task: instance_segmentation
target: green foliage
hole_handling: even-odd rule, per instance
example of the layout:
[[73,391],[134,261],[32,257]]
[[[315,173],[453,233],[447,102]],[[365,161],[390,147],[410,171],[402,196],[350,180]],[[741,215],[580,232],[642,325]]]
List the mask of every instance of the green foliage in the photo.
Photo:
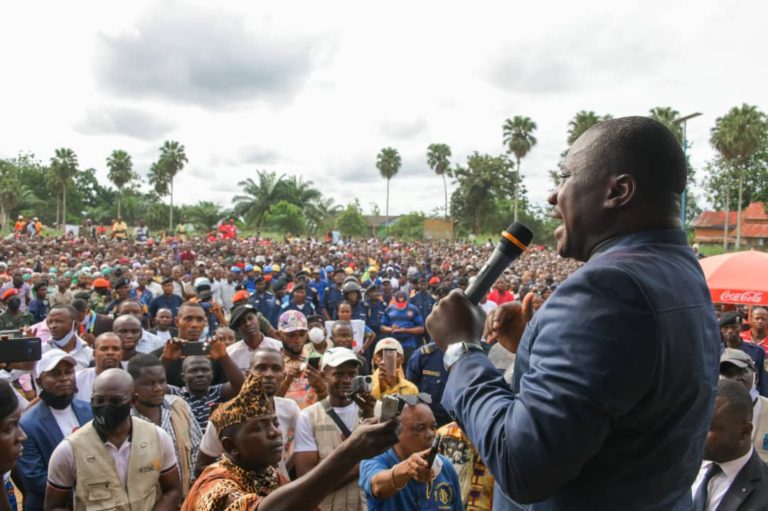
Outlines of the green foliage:
[[576,113],[573,118],[569,123],[567,143],[570,147],[583,133],[593,126],[598,123],[612,118],[611,114],[608,114],[601,116],[592,111],[587,111],[583,110]]
[[445,144],[439,144],[435,143],[428,146],[427,155],[427,162],[431,169],[438,175],[442,177],[444,188],[444,214],[446,219],[448,216],[448,200],[446,176],[452,177],[452,173],[450,165],[451,150],[449,146]]
[[[728,198],[728,208],[733,207],[738,197],[738,180],[737,173],[730,170],[728,164],[719,155],[704,165],[704,186],[707,201],[717,210],[726,210],[726,195]],[[745,205],[755,201],[768,202],[768,140],[763,146],[747,163],[744,167],[742,200]]]
[[424,236],[424,222],[426,219],[426,215],[421,212],[415,212],[401,216],[389,229],[389,234],[396,237],[409,240],[421,240]]
[[300,207],[285,200],[281,200],[270,208],[264,219],[265,225],[269,228],[277,230],[286,234],[302,234],[305,229],[305,220],[302,211]]
[[672,107],[656,107],[651,109],[649,113],[651,118],[659,122],[668,128],[674,135],[678,142],[682,144],[683,138],[683,127],[681,123],[676,120],[680,118],[680,113]]
[[518,183],[518,177],[513,170],[513,164],[505,155],[495,156],[475,152],[468,157],[466,167],[457,164],[454,170],[454,176],[457,187],[451,197],[451,215],[458,220],[460,226],[477,234],[482,232],[486,215],[496,199],[510,199],[514,196],[515,188]]
[[180,218],[184,218],[188,222],[193,224],[202,231],[208,231],[216,228],[217,224],[226,217],[226,212],[215,203],[208,201],[202,201],[194,205],[188,205],[180,207],[181,213]]
[[366,221],[358,204],[353,203],[348,205],[339,215],[336,221],[336,226],[343,236],[347,236],[360,237],[364,236],[368,233],[368,229]]
[[513,154],[518,162],[525,157],[528,153],[537,143],[534,133],[538,127],[530,118],[522,116],[516,116],[511,119],[506,119],[503,125],[503,140],[509,154]]

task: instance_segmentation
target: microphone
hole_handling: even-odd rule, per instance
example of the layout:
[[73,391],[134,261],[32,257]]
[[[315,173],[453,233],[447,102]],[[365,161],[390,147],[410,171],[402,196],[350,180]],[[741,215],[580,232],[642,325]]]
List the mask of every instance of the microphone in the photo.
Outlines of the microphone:
[[494,251],[486,263],[481,269],[473,282],[467,287],[465,294],[472,304],[477,305],[480,301],[489,291],[495,282],[508,266],[526,250],[533,238],[533,233],[526,227],[519,222],[515,222],[502,232],[501,237]]

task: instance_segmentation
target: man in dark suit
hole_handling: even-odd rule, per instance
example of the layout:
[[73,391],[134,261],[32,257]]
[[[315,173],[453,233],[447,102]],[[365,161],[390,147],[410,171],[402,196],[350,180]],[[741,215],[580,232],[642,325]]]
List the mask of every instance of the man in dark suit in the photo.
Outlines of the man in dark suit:
[[718,386],[715,409],[706,441],[703,461],[698,475],[692,487],[694,511],[762,511],[768,508],[768,466],[760,458],[752,445],[751,435],[752,429],[752,401],[748,391],[735,380],[722,380]]
[[499,342],[517,357],[510,389],[479,346],[485,323],[484,312],[455,290],[435,307],[426,325],[433,339],[445,352],[444,361],[450,373],[442,403],[461,425],[495,478],[494,510],[517,509],[524,502],[533,510],[586,509],[679,510],[691,507],[690,486],[699,468],[718,381],[719,330],[704,276],[680,225],[680,197],[686,185],[686,162],[679,143],[666,127],[647,117],[630,117],[601,122],[587,131],[573,144],[563,164],[560,184],[549,198],[555,217],[564,221],[555,231],[558,254],[587,263],[562,283],[533,317],[531,292],[519,303],[504,304],[489,314],[487,339]]
[[76,360],[64,351],[54,348],[45,353],[34,369],[41,389],[40,401],[29,408],[22,416],[20,424],[28,438],[24,441],[22,455],[17,464],[17,471],[24,484],[26,491],[23,502],[25,511],[37,511],[43,509],[48,467],[48,461],[57,445],[69,434],[92,419],[92,411],[89,403],[74,400],[75,390],[75,374]]

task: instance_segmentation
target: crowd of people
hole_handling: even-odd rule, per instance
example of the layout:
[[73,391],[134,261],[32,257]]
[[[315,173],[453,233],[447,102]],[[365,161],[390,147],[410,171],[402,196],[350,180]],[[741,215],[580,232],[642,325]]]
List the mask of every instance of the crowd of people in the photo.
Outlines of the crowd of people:
[[[5,494],[0,509],[179,509],[201,511],[259,509],[321,510],[492,509],[494,479],[462,429],[440,405],[447,377],[441,352],[425,328],[425,320],[436,303],[454,289],[465,289],[493,251],[493,244],[364,240],[333,244],[327,240],[239,238],[234,222],[225,222],[214,236],[153,239],[142,222],[131,230],[118,218],[108,233],[89,228],[63,237],[17,236],[0,241],[0,327],[5,338],[34,337],[42,340],[42,355],[39,361],[4,363],[0,359],[0,469],[5,475]],[[768,312],[756,307],[747,320],[740,310],[722,312],[720,320],[722,339],[721,376],[740,385],[720,385],[713,435],[721,441],[708,459],[720,463],[768,456],[768,378],[765,371]],[[533,247],[502,275],[479,305],[485,312],[528,295],[534,314],[580,264],[560,257],[546,247]],[[496,368],[510,380],[514,356],[490,339],[482,345]],[[401,404],[399,419],[377,421],[388,398]],[[708,473],[707,461],[692,489],[695,495]],[[730,403],[742,403],[749,396],[749,413]]]

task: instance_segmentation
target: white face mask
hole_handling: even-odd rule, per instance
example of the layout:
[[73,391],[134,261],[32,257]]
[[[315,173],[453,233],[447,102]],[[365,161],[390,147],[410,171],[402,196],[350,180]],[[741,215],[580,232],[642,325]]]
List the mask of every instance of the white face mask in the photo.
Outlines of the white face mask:
[[308,336],[311,342],[316,345],[323,343],[325,340],[325,332],[322,328],[314,327],[309,331]]

